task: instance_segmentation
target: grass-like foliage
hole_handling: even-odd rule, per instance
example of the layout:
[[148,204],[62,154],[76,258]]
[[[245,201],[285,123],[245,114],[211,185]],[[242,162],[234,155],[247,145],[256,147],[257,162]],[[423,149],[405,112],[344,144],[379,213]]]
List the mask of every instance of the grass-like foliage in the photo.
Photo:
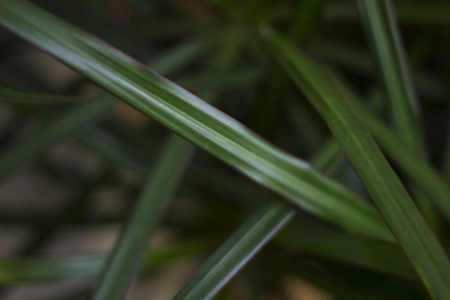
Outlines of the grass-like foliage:
[[[140,282],[154,284],[145,297],[155,299],[165,287],[152,276],[187,260],[206,259],[188,282],[173,288],[169,278],[159,279],[170,287],[163,299],[245,299],[313,297],[295,286],[313,285],[317,297],[354,299],[450,299],[450,264],[446,254],[450,205],[450,145],[444,135],[448,126],[448,88],[445,74],[449,74],[450,60],[440,56],[449,49],[433,47],[433,41],[450,37],[435,24],[447,26],[450,6],[444,4],[408,5],[408,0],[397,8],[388,0],[359,0],[352,4],[313,0],[239,3],[235,1],[183,1],[175,5],[160,1],[69,1],[71,7],[49,1],[1,0],[0,7],[1,43],[5,58],[0,55],[0,98],[10,117],[0,132],[0,193],[25,172],[38,173],[21,185],[34,184],[35,178],[53,178],[70,189],[62,209],[51,212],[15,213],[0,202],[0,221],[6,225],[31,226],[31,235],[19,242],[24,244],[0,259],[0,283],[6,285],[5,298],[22,284],[82,277],[90,282],[75,292],[62,290],[61,295],[100,300],[141,299]],[[65,226],[79,227],[120,224],[121,233],[108,253],[53,254],[52,244]],[[90,173],[45,157],[69,135],[77,150],[95,157],[100,167]],[[62,84],[45,77],[57,67],[18,62],[32,52],[49,54],[80,75],[72,75]],[[91,212],[97,193],[109,185],[124,194],[122,201],[108,195],[101,198],[112,206],[128,206],[131,212],[106,216],[102,210]],[[168,245],[155,247],[155,235],[166,230],[173,236]],[[38,128],[20,139],[20,125],[27,122]],[[421,16],[434,11],[439,18]],[[104,91],[91,92],[95,84]]]

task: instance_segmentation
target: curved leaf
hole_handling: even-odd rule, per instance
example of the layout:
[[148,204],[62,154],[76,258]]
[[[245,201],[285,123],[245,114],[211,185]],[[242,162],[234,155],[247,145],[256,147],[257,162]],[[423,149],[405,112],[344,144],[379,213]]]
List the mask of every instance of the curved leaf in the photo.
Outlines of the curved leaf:
[[[287,223],[296,213],[295,208],[287,204],[282,205],[277,201],[272,201],[261,208],[242,225],[235,234],[218,249],[208,260],[194,276],[182,289],[175,298],[178,299],[209,299],[258,253],[263,246],[270,241],[273,236],[287,224]],[[343,160],[342,153],[336,143],[332,140],[332,144],[328,143],[318,151],[311,160],[311,163],[320,170],[329,171],[338,163]],[[379,268],[384,269],[357,253],[356,262],[363,261],[364,266],[373,265]],[[300,238],[296,245],[304,243],[309,244],[309,239],[296,235],[295,239]],[[347,246],[352,247],[351,243]],[[390,242],[386,245],[392,245]],[[299,234],[296,230],[295,234]]]
[[200,147],[234,167],[254,180],[289,199],[296,205],[349,230],[385,239],[392,241],[392,237],[374,208],[345,189],[322,175],[305,163],[277,149],[254,134],[241,124],[179,87],[150,71],[129,57],[91,36],[25,1],[4,0],[0,2],[0,23],[53,55],[89,78],[107,90],[155,119]]

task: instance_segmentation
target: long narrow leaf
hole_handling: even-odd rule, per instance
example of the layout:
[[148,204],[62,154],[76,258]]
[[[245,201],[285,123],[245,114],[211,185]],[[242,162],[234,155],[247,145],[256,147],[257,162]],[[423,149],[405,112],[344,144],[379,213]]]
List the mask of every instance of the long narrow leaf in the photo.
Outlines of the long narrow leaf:
[[192,61],[192,59],[197,57],[205,52],[212,45],[206,41],[200,40],[194,40],[194,41],[180,45],[178,45],[174,48],[167,52],[162,56],[156,60],[152,58],[148,64],[157,72],[165,74],[175,71],[187,63]]
[[[45,257],[4,259],[0,260],[0,284],[7,285],[34,281],[42,282],[89,276],[98,276],[106,263],[107,257],[104,255],[85,255],[81,256],[61,257]],[[178,259],[183,259],[205,254],[210,251],[216,246],[217,242],[210,238],[206,239],[202,238],[172,246],[168,246],[160,249],[154,249],[146,255],[143,265],[144,272],[162,266]]]
[[[425,25],[431,25],[446,26],[450,25],[450,4],[443,2],[399,2],[394,4],[398,15],[399,21],[403,24],[420,26]],[[329,2],[324,11],[324,19],[331,21],[357,21],[359,16],[354,3],[348,2]]]
[[398,246],[390,243],[386,243],[339,232],[325,228],[318,228],[313,229],[305,227],[306,225],[293,222],[296,227],[291,226],[279,234],[274,241],[294,248],[300,250],[302,254],[307,253],[311,255],[327,258],[331,260],[341,262],[376,272],[384,273],[416,281],[419,279],[414,269],[404,254]]
[[[448,182],[449,180],[450,182],[450,124],[446,127],[448,128],[447,133],[447,135],[446,150],[444,154],[444,175]],[[449,119],[450,121],[450,118]]]
[[264,70],[260,68],[254,69],[243,68],[230,72],[226,72],[223,74],[203,74],[199,75],[193,74],[186,78],[180,78],[175,80],[179,85],[187,89],[194,90],[201,89],[205,89],[206,86],[209,89],[214,89],[235,87],[246,86],[250,85],[256,82],[260,78],[262,73],[264,73]]
[[[55,118],[52,122],[51,117],[52,113],[44,107],[38,108],[29,104],[34,103],[42,104],[45,103],[62,103],[81,101],[86,99],[75,97],[68,97],[57,95],[52,95],[31,93],[20,91],[6,87],[0,85],[0,99],[2,97],[16,101],[15,106],[21,110],[49,123],[45,126],[32,138],[19,145],[14,146],[4,154],[5,158],[5,162],[11,161],[10,165],[17,161],[23,163],[30,159],[45,147],[63,137],[75,127],[82,124],[91,118],[102,112],[102,108],[96,108],[109,98],[112,102],[112,97],[104,95],[99,97],[90,99],[91,102],[105,98],[99,103],[87,104],[74,109],[69,113],[64,116]],[[156,67],[161,73],[168,74],[190,62],[206,46],[204,42],[196,41],[192,43],[179,45],[168,53],[164,53],[158,57],[152,59],[149,63],[152,67]],[[77,137],[80,142],[98,148],[102,145],[99,140],[107,138],[95,129],[90,129],[89,132],[82,132]],[[141,165],[131,165],[126,163],[117,152],[117,148],[109,146],[102,148],[102,157],[107,157],[114,156],[114,159],[120,160],[128,167],[132,169],[137,170],[139,174],[145,175],[147,174]],[[0,178],[2,173],[2,163],[0,158]],[[10,171],[3,170],[7,175]],[[15,164],[16,168],[21,164]]]
[[357,0],[362,17],[362,21],[365,26],[367,34],[378,60],[378,68],[391,105],[393,118],[396,131],[405,144],[414,151],[424,155],[423,143],[418,124],[417,115],[419,110],[417,97],[414,90],[408,66],[396,23],[393,9],[389,0],[372,1],[362,0]]
[[337,266],[323,263],[319,266],[309,263],[297,256],[288,255],[277,260],[268,259],[272,256],[264,257],[262,263],[268,266],[273,273],[278,274],[282,277],[287,274],[295,276],[312,284],[323,290],[331,293],[335,299],[357,300],[364,299],[369,299],[376,300],[383,299],[397,300],[401,299],[408,300],[429,300],[430,298],[419,288],[414,288],[410,285],[402,286],[398,282],[359,270],[353,270],[342,265]]
[[[394,128],[402,142],[412,151],[424,159],[426,151],[423,140],[418,120],[420,109],[418,101],[411,77],[404,49],[401,40],[392,3],[388,0],[373,1],[369,0],[359,0],[357,1],[362,18],[362,22],[365,26],[367,36],[370,40],[378,61],[377,65],[392,109],[392,115],[394,122]],[[432,221],[439,218],[436,211],[422,194],[413,187],[412,191],[415,198],[430,225]]]
[[[215,252],[195,275],[182,289],[177,295],[175,299],[209,299],[239,271],[273,237],[296,213],[294,207],[286,204],[283,206],[277,202],[270,202],[260,209],[240,227],[236,233]],[[311,162],[316,167],[324,171],[330,171],[338,162],[343,160],[343,156],[336,155],[341,152],[337,145],[333,140],[334,144],[328,144],[317,152]],[[306,243],[310,243],[302,238],[302,241],[298,241],[299,244]],[[221,267],[217,267],[217,262],[220,262]]]
[[170,195],[175,188],[184,171],[187,166],[194,149],[193,146],[177,136],[172,136],[164,148],[163,154],[149,179],[147,184],[134,210],[129,222],[122,234],[104,272],[99,286],[94,296],[94,299],[123,299],[140,264],[146,251],[148,238],[153,231],[162,214]]
[[126,101],[200,147],[226,162],[256,181],[289,199],[296,205],[347,229],[385,239],[392,240],[391,236],[378,214],[372,207],[339,185],[334,183],[313,169],[307,164],[277,149],[252,133],[242,125],[184,90],[148,70],[130,58],[93,37],[73,27],[24,0],[5,0],[0,2],[0,23],[53,55],[89,78],[107,90]]
[[41,104],[65,104],[70,103],[85,102],[92,99],[87,98],[66,96],[52,95],[31,93],[18,90],[1,85],[0,86],[0,99],[4,99],[12,101],[23,102],[27,102]]
[[197,299],[211,299],[218,290],[251,258],[260,250],[265,244],[295,213],[290,204],[280,202],[275,204],[270,202],[262,207],[249,219],[239,229],[236,233],[232,235],[228,241],[222,245],[194,277],[183,288],[174,298],[178,300]]
[[318,16],[319,16],[325,1],[323,0],[306,0],[298,3],[296,10],[295,15],[292,22],[289,27],[290,35],[300,42],[304,42],[306,39],[306,37],[312,28],[312,24],[316,21]]
[[[371,59],[367,52],[352,46],[335,44],[329,41],[316,41],[309,44],[308,49],[316,55],[334,64],[344,67],[344,68],[365,76],[372,77],[374,73]],[[448,93],[448,87],[445,81],[444,81],[439,77],[422,68],[417,70],[413,69],[413,76],[415,84],[419,92],[427,97],[438,98],[446,97]]]
[[13,146],[0,156],[0,180],[21,166],[50,145],[82,125],[105,112],[109,108],[113,106],[116,102],[110,99],[97,99],[79,106],[73,109],[62,116],[48,122],[36,133],[30,138],[21,143],[17,144]]
[[365,127],[347,102],[326,75],[308,58],[269,28],[263,28],[262,33],[277,58],[327,122],[335,137],[338,141],[394,234],[432,296],[437,299],[448,299],[450,295],[450,264],[444,252],[405,189]]
[[[129,220],[118,241],[106,267],[103,272],[102,279],[94,295],[94,299],[99,300],[103,300],[124,299],[128,291],[133,280],[137,275],[141,265],[143,253],[144,253],[151,235],[158,222],[162,216],[164,207],[173,193],[188,167],[194,152],[194,146],[187,141],[175,135],[171,135],[168,142],[164,148],[156,166],[150,177],[138,202]],[[228,66],[228,61],[233,59],[235,52],[231,55],[218,55],[217,61],[220,66],[214,65],[213,70],[217,72],[223,70],[222,64]],[[228,53],[228,48],[224,47],[221,51]]]
[[[261,98],[257,110],[255,124],[256,131],[264,136],[270,136],[271,125],[275,119],[280,106],[280,102],[278,96],[280,90],[284,90],[287,86],[288,80],[280,67],[275,65],[269,72],[270,75],[267,80],[269,82],[265,85],[261,94]],[[295,12],[295,17],[289,28],[290,35],[300,42],[305,42],[312,23],[313,23],[321,10],[324,2],[323,0],[307,0],[298,2]]]
[[364,121],[378,143],[385,152],[416,184],[426,194],[441,208],[446,217],[450,220],[450,203],[448,200],[450,193],[450,187],[445,179],[422,158],[413,152],[400,141],[397,137],[382,121],[377,118],[363,105],[359,102],[355,94],[345,82],[334,74],[333,79],[339,89]]

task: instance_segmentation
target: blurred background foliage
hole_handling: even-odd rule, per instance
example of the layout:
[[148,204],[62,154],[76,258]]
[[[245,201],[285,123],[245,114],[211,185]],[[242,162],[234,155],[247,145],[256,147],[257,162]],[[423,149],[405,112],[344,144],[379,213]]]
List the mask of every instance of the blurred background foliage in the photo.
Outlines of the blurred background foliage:
[[[91,296],[106,253],[111,250],[123,224],[137,200],[145,178],[156,162],[170,131],[124,103],[93,103],[88,100],[103,95],[100,89],[47,54],[2,29],[0,33],[0,81],[2,85],[0,108],[0,152],[12,165],[0,174],[0,269],[1,299],[87,299]],[[214,105],[282,149],[302,158],[311,158],[331,138],[327,126],[261,46],[252,26],[269,22],[322,64],[339,72],[363,99],[370,100],[378,83],[373,58],[353,1],[321,0],[286,1],[181,0],[161,1],[123,0],[43,0],[32,2],[102,39],[180,85],[197,94],[215,95]],[[294,221],[276,238],[217,295],[215,299],[428,299],[417,278],[402,279],[396,272],[405,264],[404,274],[412,274],[403,256],[393,263],[396,271],[371,270],[351,261],[352,251],[358,251],[362,239],[342,234],[341,229],[300,211]],[[150,243],[152,248],[129,299],[170,299],[194,273],[209,254],[239,226],[265,200],[274,198],[269,191],[253,183],[203,151],[197,151],[186,174],[178,186]],[[450,47],[450,4],[437,1],[394,1],[402,35],[422,109],[421,121],[430,163],[450,179],[449,107]],[[366,192],[349,164],[343,160],[327,174],[367,199]],[[372,101],[373,111],[388,122],[390,112],[382,96]],[[448,224],[440,220],[440,241],[448,248]],[[30,258],[44,259],[37,262]]]

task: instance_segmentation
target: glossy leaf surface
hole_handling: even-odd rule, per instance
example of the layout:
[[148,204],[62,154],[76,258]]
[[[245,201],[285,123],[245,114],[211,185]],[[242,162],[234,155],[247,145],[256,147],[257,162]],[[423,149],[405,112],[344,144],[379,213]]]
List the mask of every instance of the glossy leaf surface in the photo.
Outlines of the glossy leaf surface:
[[150,71],[132,59],[102,42],[25,1],[13,1],[7,0],[0,3],[0,23],[53,55],[89,78],[113,94],[121,98],[205,150],[239,170],[247,176],[289,199],[296,205],[347,229],[385,239],[393,240],[378,214],[370,205],[322,175],[305,163],[277,149],[254,134],[241,124],[179,87]]

